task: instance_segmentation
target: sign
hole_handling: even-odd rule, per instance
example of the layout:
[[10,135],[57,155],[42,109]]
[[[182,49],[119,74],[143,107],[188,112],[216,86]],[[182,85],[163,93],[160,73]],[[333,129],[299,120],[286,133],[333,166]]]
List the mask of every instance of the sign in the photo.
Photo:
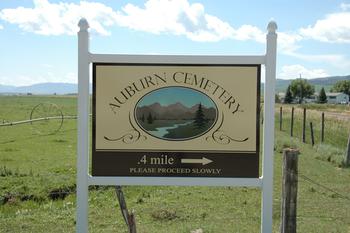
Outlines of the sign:
[[[86,19],[81,19],[78,25],[80,29],[78,33],[78,125],[77,160],[77,217],[76,232],[83,233],[88,232],[88,186],[93,185],[124,185],[231,186],[257,187],[261,189],[261,233],[272,233],[273,199],[274,112],[277,38],[277,24],[273,21],[268,24],[266,39],[266,53],[262,55],[238,56],[208,56],[101,54],[92,53],[89,49],[89,26]],[[261,176],[258,178],[259,158],[259,127],[260,65],[265,65],[263,141]],[[93,67],[93,107],[92,176],[89,172],[89,132],[90,124],[89,120],[90,106],[89,83],[91,63]]]
[[93,133],[92,176],[160,176],[183,177],[244,177],[255,178],[259,176],[259,120],[260,98],[260,65],[174,64],[97,63],[93,63]]

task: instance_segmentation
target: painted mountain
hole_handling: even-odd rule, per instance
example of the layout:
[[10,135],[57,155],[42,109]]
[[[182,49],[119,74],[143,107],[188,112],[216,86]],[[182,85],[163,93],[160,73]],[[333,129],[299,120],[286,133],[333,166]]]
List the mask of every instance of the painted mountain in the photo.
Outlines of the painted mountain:
[[173,103],[163,107],[158,101],[150,105],[138,106],[136,108],[135,115],[135,119],[140,127],[149,134],[157,138],[165,140],[190,140],[204,134],[210,130],[216,122],[217,112],[216,108],[212,107],[206,107],[201,104],[196,104],[191,107],[187,107],[183,104],[179,102]]
[[[151,114],[152,116],[159,120],[187,120],[194,119],[199,106],[199,104],[194,105],[191,107],[185,107],[182,103],[178,102],[167,106],[163,106],[157,102],[147,106],[137,107],[135,112],[138,119],[142,119],[142,116],[146,117]],[[212,107],[208,108],[202,105],[202,110],[204,115],[206,119],[212,120],[216,118],[216,109]]]

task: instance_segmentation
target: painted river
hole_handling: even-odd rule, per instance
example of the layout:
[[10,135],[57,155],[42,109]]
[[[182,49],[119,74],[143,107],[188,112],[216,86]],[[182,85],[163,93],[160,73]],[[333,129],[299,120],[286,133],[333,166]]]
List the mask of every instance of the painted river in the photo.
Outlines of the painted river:
[[191,124],[193,121],[194,120],[189,120],[191,121],[188,121],[184,123],[174,124],[173,126],[161,127],[155,129],[157,130],[151,131],[147,131],[151,134],[157,137],[164,138],[165,135],[169,133],[169,131],[167,130],[175,129],[181,126],[183,126]]

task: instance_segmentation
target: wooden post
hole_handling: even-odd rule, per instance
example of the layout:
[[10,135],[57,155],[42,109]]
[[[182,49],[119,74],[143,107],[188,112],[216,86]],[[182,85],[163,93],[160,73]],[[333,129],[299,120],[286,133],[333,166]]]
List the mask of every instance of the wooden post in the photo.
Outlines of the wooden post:
[[281,105],[280,109],[279,122],[279,128],[281,132],[282,130],[282,120],[283,122],[282,115],[282,110],[283,110]]
[[291,118],[291,123],[290,136],[293,137],[293,133],[294,121],[294,107],[292,107]]
[[321,127],[321,142],[324,142],[324,112],[322,112]]
[[313,147],[314,145],[314,135],[313,126],[312,122],[310,122],[310,126],[311,136],[311,141]]
[[298,179],[298,160],[299,150],[295,149],[283,149],[283,172],[282,195],[282,200],[281,209],[282,207],[281,216],[281,222],[280,233],[296,233],[297,225],[296,221],[297,209],[297,201]]
[[263,112],[263,104],[261,104],[260,106],[260,110],[261,122],[262,126],[264,122],[264,116],[262,110]]
[[129,214],[122,189],[122,187],[120,186],[116,186],[116,192],[118,199],[118,200],[122,214],[123,217],[126,224],[127,224],[129,231],[129,233],[136,233],[136,223],[134,213],[132,212]]
[[303,111],[303,121],[302,136],[302,141],[304,144],[306,140],[305,139],[306,124],[306,108],[304,108]]
[[347,154],[346,152],[344,163],[346,167],[349,166],[350,166],[350,134],[349,134],[347,146]]

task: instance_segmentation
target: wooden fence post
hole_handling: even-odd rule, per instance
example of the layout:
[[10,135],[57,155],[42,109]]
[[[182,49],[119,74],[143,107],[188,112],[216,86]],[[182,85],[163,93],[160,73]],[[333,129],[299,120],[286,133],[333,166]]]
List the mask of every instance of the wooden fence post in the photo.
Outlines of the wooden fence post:
[[294,107],[292,107],[291,118],[291,123],[290,136],[293,137],[293,133],[294,121]]
[[311,136],[311,143],[313,147],[315,143],[314,140],[314,135],[313,126],[312,122],[310,122],[310,126]]
[[304,108],[303,111],[303,121],[302,136],[302,141],[304,144],[306,140],[305,139],[306,124],[306,108]]
[[281,218],[281,222],[280,233],[296,233],[297,225],[296,221],[297,209],[297,201],[298,179],[298,160],[299,150],[295,149],[283,149],[283,174],[282,191]]
[[324,142],[324,112],[322,112],[321,127],[321,142]]
[[261,104],[260,107],[260,112],[261,120],[261,124],[263,124],[264,123],[263,112],[262,113],[263,109],[263,104]]
[[350,166],[350,134],[349,134],[347,146],[347,151],[345,157],[344,163],[346,167],[349,166]]
[[137,233],[136,230],[136,225],[135,216],[132,210],[130,214],[129,211],[128,211],[124,196],[121,186],[117,186],[115,187],[118,200],[122,214],[123,217],[126,224],[127,224],[129,231],[129,233]]
[[279,128],[281,132],[282,130],[282,120],[283,122],[282,115],[282,110],[283,110],[281,105],[280,109],[279,122]]

